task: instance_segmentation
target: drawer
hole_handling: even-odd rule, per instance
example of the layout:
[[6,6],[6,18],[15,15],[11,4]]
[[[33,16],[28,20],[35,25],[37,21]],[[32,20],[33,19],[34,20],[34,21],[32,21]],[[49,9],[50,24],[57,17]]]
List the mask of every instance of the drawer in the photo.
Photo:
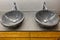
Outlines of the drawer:
[[30,40],[30,38],[16,38],[16,40]]
[[29,32],[0,32],[0,37],[29,37]]
[[29,38],[0,38],[0,40],[29,40]]
[[31,38],[31,40],[57,40],[57,38],[45,38],[41,37],[43,38]]
[[15,38],[0,38],[0,40],[15,40]]
[[9,37],[5,38],[0,38],[0,40],[57,40],[57,38],[10,38],[12,37],[8,38]]
[[60,32],[31,32],[30,35],[31,33],[31,37],[60,37]]
[[38,37],[60,37],[60,32],[0,32],[0,37],[11,37],[20,38],[18,37],[22,38],[26,37],[27,38],[32,37],[32,38],[36,37],[40,38]]

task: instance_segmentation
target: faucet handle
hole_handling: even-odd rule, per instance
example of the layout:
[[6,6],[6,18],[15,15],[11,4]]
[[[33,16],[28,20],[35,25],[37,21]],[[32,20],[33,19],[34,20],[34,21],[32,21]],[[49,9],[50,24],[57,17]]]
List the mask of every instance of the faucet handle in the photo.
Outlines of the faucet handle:
[[43,10],[47,10],[46,3],[45,1],[43,5]]
[[16,11],[17,9],[17,7],[15,2],[14,1],[14,7]]

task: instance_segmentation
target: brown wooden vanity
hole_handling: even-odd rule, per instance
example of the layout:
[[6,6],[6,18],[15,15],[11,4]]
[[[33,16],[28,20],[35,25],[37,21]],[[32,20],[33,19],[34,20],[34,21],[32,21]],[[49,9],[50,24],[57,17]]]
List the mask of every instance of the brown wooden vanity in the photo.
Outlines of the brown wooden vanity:
[[0,32],[0,40],[60,40],[60,32]]

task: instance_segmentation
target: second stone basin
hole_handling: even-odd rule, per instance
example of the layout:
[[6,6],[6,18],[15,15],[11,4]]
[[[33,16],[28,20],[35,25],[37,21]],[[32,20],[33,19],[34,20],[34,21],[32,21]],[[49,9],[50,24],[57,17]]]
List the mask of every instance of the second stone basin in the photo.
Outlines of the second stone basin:
[[59,20],[59,17],[54,13],[50,11],[46,10],[42,10],[38,12],[37,11],[36,17],[36,21],[42,25],[47,26],[53,26],[57,24]]
[[58,24],[59,20],[59,19],[58,15],[54,12],[50,10],[47,9],[45,1],[43,5],[43,10],[41,10],[36,13],[36,17],[35,18],[38,23],[45,27],[52,28],[52,26],[54,26]]

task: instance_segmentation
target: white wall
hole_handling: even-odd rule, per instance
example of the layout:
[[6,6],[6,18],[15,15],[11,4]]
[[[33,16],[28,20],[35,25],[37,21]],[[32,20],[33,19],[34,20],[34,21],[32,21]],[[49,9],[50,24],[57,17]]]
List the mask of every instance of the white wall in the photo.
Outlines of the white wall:
[[14,8],[13,1],[15,1],[17,4],[18,10],[25,11],[37,11],[42,9],[43,2],[46,1],[48,9],[54,10],[53,9],[57,11],[59,14],[60,8],[60,0],[4,0],[0,0],[0,11],[5,11],[12,10],[13,6]]

